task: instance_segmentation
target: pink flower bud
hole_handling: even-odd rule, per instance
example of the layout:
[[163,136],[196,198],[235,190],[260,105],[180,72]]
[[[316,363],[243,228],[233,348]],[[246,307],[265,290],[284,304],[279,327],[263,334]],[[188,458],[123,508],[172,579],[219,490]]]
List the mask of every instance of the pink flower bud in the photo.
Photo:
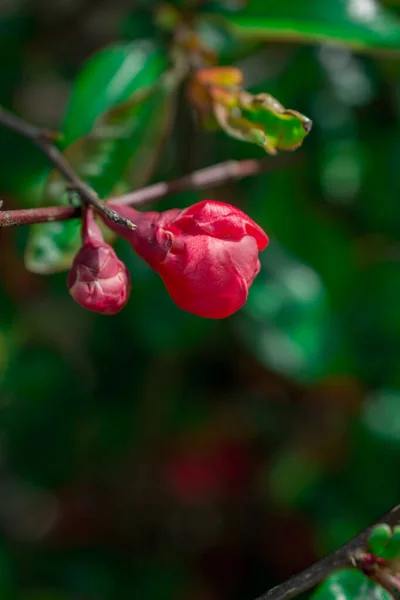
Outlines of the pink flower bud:
[[170,295],[176,304],[182,309],[200,316],[217,319],[227,317],[235,312],[246,302],[249,288],[260,269],[258,253],[267,246],[269,240],[264,231],[242,211],[233,206],[215,201],[202,201],[184,210],[174,209],[159,213],[155,212],[141,213],[129,207],[113,204],[114,208],[122,215],[132,219],[138,226],[134,232],[108,222],[109,227],[128,240],[139,255],[161,276]]
[[118,258],[112,247],[104,242],[100,229],[95,222],[91,211],[87,211],[84,217],[83,230],[83,245],[75,258],[71,269],[68,275],[67,284],[70,293],[76,302],[86,309],[103,314],[116,314],[124,307],[129,297],[131,285],[129,273],[125,265]]

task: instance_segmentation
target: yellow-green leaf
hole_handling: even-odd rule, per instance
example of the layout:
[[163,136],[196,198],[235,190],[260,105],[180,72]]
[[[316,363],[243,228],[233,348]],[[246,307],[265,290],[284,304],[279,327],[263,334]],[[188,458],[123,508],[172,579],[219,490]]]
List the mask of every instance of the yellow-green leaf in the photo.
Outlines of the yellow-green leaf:
[[302,142],[311,129],[312,121],[295,110],[287,110],[269,94],[261,94],[254,96],[246,92],[240,92],[237,97],[238,101],[237,106],[229,106],[229,103],[216,102],[214,106],[214,114],[220,126],[231,136],[241,140],[254,143],[260,146],[271,155],[275,155],[278,150],[294,150],[301,146]]

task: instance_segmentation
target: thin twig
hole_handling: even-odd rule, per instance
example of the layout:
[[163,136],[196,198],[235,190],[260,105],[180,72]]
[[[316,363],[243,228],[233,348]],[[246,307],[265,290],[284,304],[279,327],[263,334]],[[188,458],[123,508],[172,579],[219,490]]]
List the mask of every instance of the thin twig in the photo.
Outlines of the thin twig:
[[[168,182],[161,182],[142,188],[131,193],[110,199],[108,204],[122,204],[134,206],[139,206],[156,201],[177,193],[192,190],[201,190],[220,185],[230,181],[237,180],[263,172],[272,171],[291,165],[298,164],[302,159],[296,155],[289,158],[285,157],[258,159],[248,159],[240,161],[228,161],[199,170],[175,180]],[[38,208],[0,211],[0,227],[4,227],[31,224],[43,222],[61,221],[80,217],[80,208],[75,208],[71,206],[53,206]]]
[[201,190],[227,183],[229,181],[239,180],[262,172],[273,171],[293,163],[299,159],[291,157],[290,164],[286,157],[284,158],[247,159],[240,161],[228,161],[221,163],[195,171],[190,174],[169,182],[160,182],[125,195],[110,199],[110,204],[124,204],[134,206],[141,205],[155,201],[180,192],[194,190]]
[[[294,576],[260,596],[255,600],[289,600],[313,587],[319,583],[335,570],[342,568],[349,568],[357,566],[357,555],[366,548],[370,532],[375,525],[374,523],[331,554],[322,559],[300,573]],[[377,523],[384,523],[393,526],[400,522],[400,505],[397,505],[379,519]]]
[[82,180],[78,176],[74,170],[69,164],[62,153],[54,144],[51,138],[51,134],[26,122],[12,113],[0,106],[0,124],[7,128],[32,141],[49,159],[70,185],[80,196],[83,203],[92,207],[97,211],[101,213],[114,222],[132,229],[137,228],[131,221],[121,216],[115,211],[101,201],[96,192]]
[[68,220],[81,217],[81,211],[80,207],[64,206],[50,206],[48,207],[44,207],[28,209],[21,209],[0,211],[0,228],[5,227],[13,227],[23,225],[27,225],[39,223]]

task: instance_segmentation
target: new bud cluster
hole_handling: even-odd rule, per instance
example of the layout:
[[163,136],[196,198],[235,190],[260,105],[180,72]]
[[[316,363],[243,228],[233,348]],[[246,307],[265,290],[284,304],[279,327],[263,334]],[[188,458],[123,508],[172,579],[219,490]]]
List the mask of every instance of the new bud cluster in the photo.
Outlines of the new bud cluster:
[[[232,315],[246,302],[249,288],[260,269],[259,252],[267,246],[268,238],[264,230],[238,208],[222,202],[207,200],[195,204],[185,210],[173,209],[162,212],[140,212],[128,206],[114,204],[113,209],[136,224],[137,228],[133,231],[107,220],[106,225],[120,236],[126,239],[134,250],[162,279],[172,299],[181,309],[205,318],[220,319]],[[83,246],[76,257],[68,279],[68,287],[75,300],[85,308],[105,314],[114,314],[123,308],[129,296],[130,284],[128,272],[111,247],[105,243],[91,213],[85,212],[83,227]]]

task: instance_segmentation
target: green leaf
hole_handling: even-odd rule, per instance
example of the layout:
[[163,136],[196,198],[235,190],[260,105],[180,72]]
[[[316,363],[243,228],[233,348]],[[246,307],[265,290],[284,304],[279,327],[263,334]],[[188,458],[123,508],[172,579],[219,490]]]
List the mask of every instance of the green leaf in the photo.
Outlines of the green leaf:
[[[158,147],[171,121],[171,115],[174,104],[174,93],[180,80],[182,72],[178,63],[170,71],[166,71],[166,62],[162,49],[156,49],[151,45],[139,77],[135,77],[133,82],[127,81],[125,70],[122,70],[124,87],[119,89],[119,93],[108,94],[102,103],[96,102],[90,120],[89,131],[80,130],[80,137],[65,149],[65,156],[81,177],[103,197],[110,194],[115,187],[125,181],[128,188],[143,185],[148,177],[154,162]],[[55,169],[49,177],[48,194],[53,201],[61,197],[64,191],[64,181]],[[82,93],[79,98],[85,103],[85,97]],[[145,52],[140,44],[140,55]],[[105,110],[100,114],[100,105]],[[116,91],[116,84],[110,91]],[[95,78],[93,85],[98,82]]]
[[311,596],[309,600],[392,600],[391,594],[380,586],[367,578],[364,574],[359,571],[350,569],[344,569],[330,575],[316,590]]
[[[99,119],[91,132],[87,135],[80,138],[66,149],[64,153],[69,163],[84,180],[103,198],[115,193],[144,185],[149,177],[157,159],[157,151],[171,122],[171,115],[175,97],[172,93],[174,86],[170,78],[166,75],[156,88],[147,91],[142,95],[133,94],[129,100],[110,109]],[[65,181],[58,171],[53,170],[48,179],[47,192],[47,201],[53,203],[65,198]]]
[[381,556],[386,559],[393,560],[398,558],[400,554],[400,526],[395,526],[391,537],[387,544],[386,548],[383,549]]
[[373,528],[369,536],[368,542],[371,550],[373,554],[377,555],[381,555],[382,552],[387,545],[391,537],[392,533],[391,527],[386,524],[379,524]]
[[50,274],[68,269],[71,265],[74,257],[80,246],[81,239],[80,234],[80,223],[76,220],[71,221],[35,224],[30,227],[28,242],[25,254],[25,266],[29,271],[40,274]]
[[237,34],[250,38],[282,41],[315,42],[334,41],[361,50],[375,49],[400,50],[400,23],[397,18],[381,6],[377,0],[304,0],[300,2],[296,0],[250,0],[243,10],[226,18],[226,25],[232,28]]
[[[173,91],[181,76],[178,68],[167,71],[166,56],[164,50],[145,39],[131,44],[114,46],[102,51],[87,63],[80,75],[73,91],[64,127],[65,142],[72,142],[65,148],[65,156],[81,177],[103,197],[110,194],[116,184],[127,178],[128,187],[143,185],[151,172],[158,145],[171,116]],[[59,202],[64,192],[64,181],[57,171],[53,171],[49,178],[48,193],[49,200]],[[137,169],[129,169],[129,164],[137,165]]]
[[97,118],[103,114],[113,106],[127,100],[134,93],[146,87],[154,84],[167,67],[166,53],[149,40],[140,40],[132,43],[117,44],[112,46],[106,47],[89,59],[79,74],[72,90],[62,128],[64,147],[91,131]]

